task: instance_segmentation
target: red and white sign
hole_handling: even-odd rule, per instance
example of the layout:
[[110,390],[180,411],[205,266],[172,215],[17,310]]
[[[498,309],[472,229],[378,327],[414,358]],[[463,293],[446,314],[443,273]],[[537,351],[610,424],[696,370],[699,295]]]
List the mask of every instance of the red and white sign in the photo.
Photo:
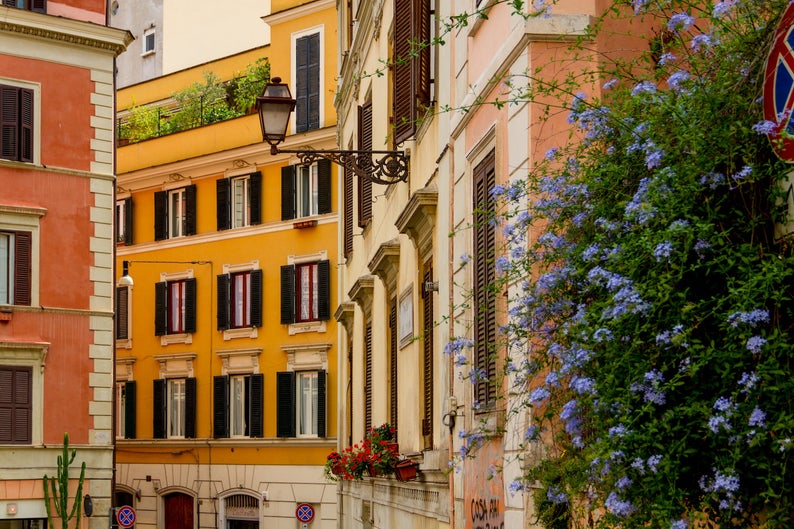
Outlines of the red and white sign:
[[296,517],[300,522],[304,523],[308,523],[312,521],[315,515],[314,509],[312,505],[307,503],[302,503],[297,506],[296,512]]
[[[781,159],[790,162],[794,162],[794,138],[784,137],[788,135],[794,136],[794,121],[791,116],[794,111],[794,4],[790,4],[786,9],[775,33],[766,64],[763,91],[763,107],[765,120],[779,124],[774,132],[769,135],[774,150]],[[785,131],[785,135],[780,134]]]
[[135,524],[136,518],[135,510],[129,506],[123,506],[118,509],[116,514],[118,525],[124,528],[128,528]]

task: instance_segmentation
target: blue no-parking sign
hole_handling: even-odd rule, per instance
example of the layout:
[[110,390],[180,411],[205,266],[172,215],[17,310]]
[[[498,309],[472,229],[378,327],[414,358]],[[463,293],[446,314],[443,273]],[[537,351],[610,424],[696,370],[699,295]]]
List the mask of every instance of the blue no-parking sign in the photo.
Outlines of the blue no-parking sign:
[[117,520],[119,525],[124,528],[128,528],[135,524],[136,516],[134,509],[129,506],[121,506],[117,511]]
[[297,506],[296,512],[296,517],[300,522],[307,523],[312,521],[315,515],[315,513],[312,505],[307,503],[302,503]]
[[785,137],[780,134],[784,131],[788,135],[794,136],[794,120],[792,114],[794,110],[794,4],[790,4],[786,10],[775,33],[766,64],[763,91],[763,106],[765,119],[778,124],[776,130],[769,136],[775,151],[780,158],[789,162],[794,162],[794,139],[790,137]]

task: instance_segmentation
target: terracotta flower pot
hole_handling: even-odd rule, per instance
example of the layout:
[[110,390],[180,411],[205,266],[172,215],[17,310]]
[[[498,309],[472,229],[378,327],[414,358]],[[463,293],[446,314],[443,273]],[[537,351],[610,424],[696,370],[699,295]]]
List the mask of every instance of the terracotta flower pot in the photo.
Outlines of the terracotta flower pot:
[[395,476],[398,481],[409,481],[417,479],[418,468],[418,464],[415,462],[408,459],[405,459],[398,462],[395,467]]

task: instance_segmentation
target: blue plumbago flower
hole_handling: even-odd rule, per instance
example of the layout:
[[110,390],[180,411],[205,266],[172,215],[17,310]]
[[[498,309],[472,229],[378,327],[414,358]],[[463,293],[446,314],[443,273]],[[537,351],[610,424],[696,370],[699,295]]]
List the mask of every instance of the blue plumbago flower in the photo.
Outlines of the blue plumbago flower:
[[569,386],[574,392],[580,395],[587,394],[595,395],[597,393],[595,381],[591,378],[574,375],[571,379]]
[[466,355],[464,354],[459,354],[455,356],[455,364],[457,367],[461,367],[467,363],[468,359]]
[[559,375],[556,371],[552,371],[547,374],[545,381],[546,385],[552,387],[559,387]]
[[704,477],[699,480],[699,483],[702,489],[706,492],[722,492],[726,493],[728,497],[732,497],[734,493],[738,491],[740,487],[740,482],[739,477],[734,474],[727,473],[723,473],[715,469],[715,471],[713,479],[708,480]]
[[443,353],[449,355],[461,352],[465,348],[471,348],[474,344],[473,340],[469,338],[462,337],[460,338],[454,338],[444,346]]
[[547,499],[555,504],[566,503],[568,502],[568,497],[565,493],[560,491],[556,486],[552,486],[547,489]]
[[631,463],[631,467],[637,471],[640,475],[644,475],[645,473],[645,462],[642,458],[636,457]]
[[737,0],[721,0],[714,5],[713,11],[713,15],[715,18],[719,18],[729,13],[732,9],[737,4]]
[[676,520],[671,522],[670,529],[687,529],[688,525],[689,525],[687,521],[680,519],[681,520]]
[[690,224],[688,220],[682,219],[677,219],[670,224],[669,229],[674,231],[688,227]]
[[544,156],[546,160],[553,160],[556,156],[559,150],[559,148],[558,147],[554,147],[547,150]]
[[545,18],[551,16],[552,12],[552,6],[546,4],[546,0],[533,0],[532,6],[535,11],[540,14]]
[[707,241],[703,239],[699,239],[694,246],[694,249],[699,259],[704,259],[707,251],[711,248],[711,244]]
[[602,315],[606,319],[616,319],[625,314],[645,314],[650,310],[651,305],[642,299],[640,295],[631,284],[623,287],[614,294],[612,298],[614,305],[603,310]]
[[629,389],[634,393],[643,393],[643,398],[646,402],[658,405],[662,405],[666,403],[665,393],[660,387],[664,381],[664,377],[660,371],[654,369],[645,373],[643,378],[643,382],[635,382],[631,384]]
[[742,180],[747,178],[752,172],[752,166],[748,165],[744,165],[742,169],[733,176],[735,180]]
[[508,489],[512,495],[516,493],[524,490],[524,485],[521,481],[515,480],[508,485]]
[[578,404],[576,399],[572,399],[564,405],[560,413],[560,417],[565,423],[565,431],[572,435],[578,433],[581,426],[581,418],[577,415],[578,409]]
[[721,173],[717,172],[711,172],[701,176],[700,184],[705,186],[708,185],[710,189],[715,189],[726,182],[725,176]]
[[755,387],[759,379],[756,373],[752,372],[750,373],[745,372],[741,376],[740,380],[738,381],[738,385],[743,388],[741,393],[747,393]]
[[599,343],[613,341],[613,334],[609,329],[605,328],[599,328],[594,332],[593,337],[594,340]]
[[694,24],[695,20],[692,16],[687,13],[681,12],[672,15],[668,22],[667,26],[670,31],[683,30],[687,30]]
[[614,78],[612,78],[603,85],[603,90],[609,90],[615,86],[618,82],[618,79]]
[[465,253],[460,256],[461,265],[464,266],[470,263],[471,261],[471,256],[467,253]]
[[506,188],[505,186],[500,184],[496,184],[491,188],[490,192],[492,196],[497,197],[502,195],[506,192]]
[[749,312],[735,312],[728,317],[727,322],[733,327],[738,327],[740,323],[748,324],[751,327],[755,327],[761,323],[769,323],[769,312],[765,309],[755,309]]
[[766,423],[766,415],[764,411],[757,406],[756,406],[752,412],[749,418],[748,422],[748,426],[761,428],[765,427]]
[[608,125],[609,121],[609,107],[603,107],[596,108],[588,108],[576,114],[575,118],[576,122],[581,130],[585,131],[585,138],[589,140],[595,139],[605,134],[611,133],[613,129]]
[[755,132],[762,135],[770,135],[776,132],[778,126],[777,123],[768,120],[764,120],[757,123],[750,128]]
[[627,429],[625,425],[621,424],[609,428],[608,435],[610,437],[614,437],[621,438],[631,432]]
[[628,477],[627,476],[623,476],[616,481],[615,486],[618,490],[623,490],[632,484],[632,480]]
[[527,441],[533,440],[537,438],[539,434],[539,430],[536,425],[531,425],[526,431],[524,435],[524,440]]
[[714,402],[713,409],[719,412],[724,413],[731,415],[733,411],[737,407],[732,398],[726,397],[720,397]]
[[535,403],[542,402],[549,398],[550,394],[549,390],[545,387],[539,387],[532,391],[529,397],[530,403]]
[[586,261],[591,261],[597,257],[600,251],[600,245],[597,243],[593,243],[585,249],[582,254],[582,258]]
[[635,11],[635,15],[638,15],[641,11],[650,1],[651,0],[633,0],[633,4]]
[[708,34],[701,34],[694,37],[691,42],[691,48],[697,52],[712,47],[715,43],[715,42],[712,36]]
[[512,266],[508,258],[504,256],[501,256],[496,259],[494,264],[497,275],[501,275],[510,270]]
[[646,143],[646,149],[645,164],[648,169],[653,169],[658,167],[661,165],[661,161],[664,154],[664,151],[655,148],[654,144],[651,142]]
[[747,340],[746,346],[747,350],[754,354],[759,354],[763,345],[768,341],[760,336],[753,336]]
[[727,417],[722,415],[716,415],[709,418],[708,425],[709,429],[714,433],[719,433],[719,431],[723,429],[727,431],[731,430],[732,426]]
[[677,58],[675,55],[669,52],[665,52],[660,56],[659,61],[658,60],[660,66],[663,66],[671,62],[676,60]]
[[672,254],[674,247],[670,241],[663,241],[656,246],[654,250],[653,254],[658,263],[664,260],[669,260],[669,258]]
[[662,459],[662,455],[653,455],[648,458],[647,463],[648,468],[655,474],[658,470],[658,466]]
[[677,91],[682,91],[683,89],[682,83],[686,81],[690,78],[690,74],[687,71],[679,70],[670,76],[667,81],[668,85],[672,90]]
[[635,96],[644,93],[654,94],[657,90],[656,86],[652,81],[645,80],[637,84],[632,90],[632,95]]
[[620,498],[617,493],[613,491],[608,496],[604,505],[613,515],[620,517],[626,517],[630,515],[635,511],[635,507],[628,501]]

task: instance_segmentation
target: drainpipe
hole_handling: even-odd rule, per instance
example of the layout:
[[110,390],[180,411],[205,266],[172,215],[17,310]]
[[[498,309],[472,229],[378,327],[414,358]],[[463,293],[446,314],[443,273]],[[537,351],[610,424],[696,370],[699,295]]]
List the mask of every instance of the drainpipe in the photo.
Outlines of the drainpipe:
[[[449,529],[455,529],[455,489],[454,484],[455,472],[448,472],[449,501]],[[452,406],[457,407],[457,404],[451,404],[454,400],[455,368],[454,355],[449,355],[448,382],[448,412],[453,411]],[[455,179],[454,166],[454,147],[450,141],[442,153],[440,159],[447,158],[450,165],[448,173],[450,190]],[[450,316],[448,326],[448,336],[453,336],[455,319],[454,314],[454,282],[449,281],[448,290],[448,304]],[[454,447],[454,425],[450,421],[448,443],[448,453],[449,461],[453,460],[455,454]],[[454,272],[454,244],[448,244],[448,278],[452,279]],[[454,204],[455,192],[449,193],[450,207],[448,212],[449,220],[449,226],[454,226]],[[454,422],[454,417],[449,419]]]

